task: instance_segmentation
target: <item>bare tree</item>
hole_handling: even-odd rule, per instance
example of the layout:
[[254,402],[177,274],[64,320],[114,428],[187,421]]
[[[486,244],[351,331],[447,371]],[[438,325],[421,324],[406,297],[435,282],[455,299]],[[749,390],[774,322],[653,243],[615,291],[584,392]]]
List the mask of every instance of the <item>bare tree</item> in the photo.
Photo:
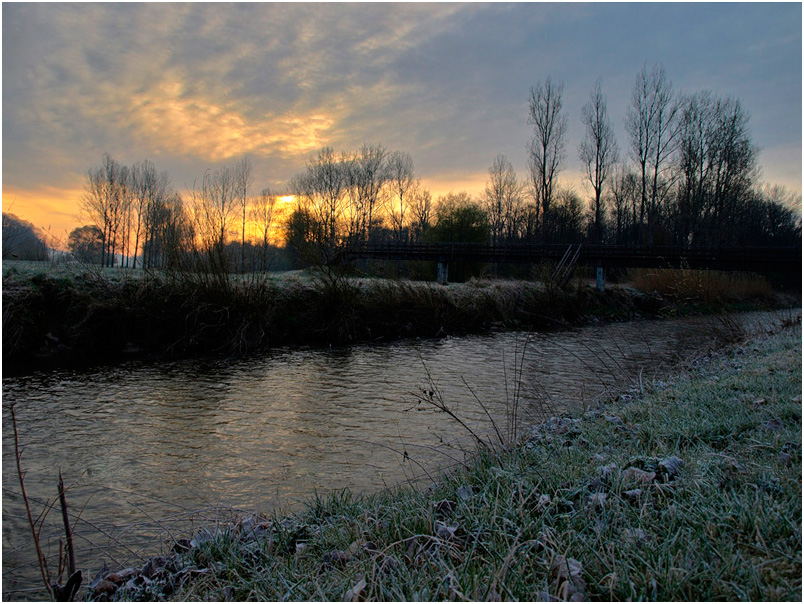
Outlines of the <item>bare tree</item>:
[[371,231],[374,225],[375,212],[382,204],[382,194],[389,175],[385,162],[387,152],[383,145],[363,145],[354,156],[351,166],[353,179],[352,183],[357,189],[357,200],[365,215],[365,220],[362,230],[358,235],[364,242],[371,238]]
[[639,166],[641,181],[640,226],[647,218],[648,234],[648,243],[653,243],[653,227],[657,215],[662,171],[667,167],[669,157],[674,152],[677,127],[678,104],[675,99],[671,83],[667,80],[664,68],[661,64],[656,64],[649,74],[645,65],[637,75],[631,105],[628,109],[626,119],[626,129],[630,137],[632,157]]
[[585,169],[586,176],[594,190],[594,235],[596,242],[600,242],[602,238],[602,213],[603,188],[618,157],[618,151],[615,136],[608,116],[606,99],[602,92],[600,79],[598,79],[588,101],[582,108],[582,119],[586,129],[586,135],[579,147],[579,157]]
[[229,264],[225,248],[229,231],[237,203],[237,193],[235,173],[228,166],[214,172],[205,171],[200,190],[193,189],[193,216],[196,235],[200,239],[202,255],[206,258],[206,268],[213,273],[225,276],[229,271]]
[[639,177],[634,173],[628,170],[624,164],[616,164],[611,180],[612,212],[615,225],[615,243],[620,244],[633,241],[635,236],[634,231],[636,227],[638,218],[637,214],[639,205]]
[[485,209],[488,215],[492,238],[492,242],[496,244],[506,240],[510,241],[517,230],[522,204],[522,188],[512,165],[504,155],[500,154],[494,160],[489,169],[489,179],[486,185],[483,198]]
[[132,197],[134,242],[133,251],[134,258],[133,267],[137,267],[137,256],[142,241],[143,247],[143,254],[142,265],[144,269],[152,266],[145,249],[144,242],[153,238],[154,231],[158,228],[158,219],[160,215],[160,204],[164,204],[166,198],[170,193],[170,179],[167,172],[157,172],[155,165],[151,161],[146,160],[134,164],[131,169],[131,185]]
[[412,228],[415,241],[419,240],[423,237],[430,225],[433,210],[432,205],[432,196],[430,192],[421,185],[421,181],[417,180],[414,185],[414,189],[411,198],[411,203],[410,208],[412,216]]
[[287,239],[305,261],[318,267],[329,277],[338,277],[332,271],[339,262],[341,249],[352,233],[351,219],[346,215],[352,205],[347,195],[357,190],[349,186],[352,175],[349,156],[338,157],[330,146],[321,150],[307,165],[305,171],[295,176],[290,182],[289,189],[295,197],[296,207],[286,221]]
[[540,210],[543,230],[547,231],[550,207],[554,197],[557,178],[565,159],[565,137],[567,129],[567,117],[562,115],[563,82],[555,83],[548,77],[544,84],[538,83],[536,87],[531,89],[528,122],[534,129],[529,151],[529,167],[537,210]]
[[253,200],[250,212],[250,217],[253,222],[260,251],[260,271],[268,270],[269,262],[270,239],[273,226],[278,195],[269,189],[264,189],[257,198]]
[[252,164],[248,157],[244,157],[234,168],[234,176],[236,192],[236,198],[241,211],[241,248],[240,271],[245,273],[245,250],[246,218],[248,199],[248,191],[252,181]]
[[685,97],[680,117],[677,163],[678,183],[676,194],[676,210],[675,223],[676,237],[679,242],[693,244],[698,241],[725,243],[731,235],[728,229],[721,229],[724,223],[734,223],[738,209],[751,193],[756,151],[749,138],[747,124],[748,118],[738,100],[717,98],[707,91]]
[[308,165],[303,192],[313,204],[319,219],[329,236],[330,245],[336,245],[338,241],[338,223],[343,211],[345,172],[343,163],[336,158],[332,148],[327,147],[321,150],[313,162]]
[[121,237],[130,188],[130,178],[129,169],[115,161],[108,153],[104,153],[101,166],[88,172],[84,193],[79,202],[83,214],[94,224],[101,228],[103,246],[101,258],[101,265],[112,266],[117,252],[121,246]]
[[[149,212],[149,219],[146,238],[143,247],[144,267],[149,268],[157,267],[168,268],[180,268],[184,266],[187,256],[187,252],[193,250],[196,243],[195,230],[192,221],[185,208],[183,200],[179,194],[166,189],[164,194],[156,198]],[[161,173],[166,177],[167,173]]]
[[391,219],[398,240],[402,241],[407,222],[406,217],[410,208],[415,187],[413,160],[409,154],[399,151],[395,151],[389,155],[387,160],[388,178],[391,193],[388,197],[388,213]]

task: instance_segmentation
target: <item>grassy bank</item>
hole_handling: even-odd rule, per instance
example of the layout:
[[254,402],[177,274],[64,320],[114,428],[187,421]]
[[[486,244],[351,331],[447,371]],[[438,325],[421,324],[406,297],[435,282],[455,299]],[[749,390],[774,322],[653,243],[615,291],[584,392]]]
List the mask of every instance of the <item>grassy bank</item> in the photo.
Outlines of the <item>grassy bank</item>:
[[441,477],[429,488],[405,488],[370,496],[339,495],[310,502],[306,512],[286,518],[247,518],[200,533],[191,541],[177,541],[172,554],[152,559],[143,571],[131,570],[94,581],[95,597],[191,600],[629,600],[801,600],[801,323],[742,342],[725,352],[710,353],[689,363],[682,373],[668,382],[645,384],[603,406],[556,418],[532,429],[521,443],[505,451],[486,449],[465,466]]
[[502,329],[544,329],[580,324],[593,318],[612,320],[720,311],[726,309],[770,308],[792,303],[764,287],[709,295],[705,288],[697,297],[684,292],[644,290],[625,285],[611,285],[603,292],[578,279],[565,286],[547,282],[485,280],[442,286],[433,283],[359,278],[329,279],[311,272],[224,278],[200,274],[133,276],[132,272],[55,271],[16,270],[3,268],[3,358],[6,368],[106,361],[133,356],[242,355],[270,347],[291,344],[338,345],[416,337],[429,338]]

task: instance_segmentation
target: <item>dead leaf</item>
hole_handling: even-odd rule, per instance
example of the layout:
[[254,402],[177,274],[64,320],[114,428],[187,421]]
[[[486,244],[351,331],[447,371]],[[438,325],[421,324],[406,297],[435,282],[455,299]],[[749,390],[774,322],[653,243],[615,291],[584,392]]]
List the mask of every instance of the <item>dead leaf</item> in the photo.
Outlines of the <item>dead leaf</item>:
[[583,601],[586,599],[585,590],[585,583],[582,576],[583,572],[582,566],[580,562],[574,559],[559,555],[553,561],[551,568],[551,576],[553,579],[556,595],[562,600],[567,601]]
[[115,583],[104,579],[95,584],[92,588],[95,594],[105,594],[108,596],[112,595],[117,591],[118,587]]
[[617,464],[611,463],[604,466],[600,466],[598,469],[600,476],[604,479],[608,479],[606,478],[612,477],[617,470]]
[[474,494],[471,486],[465,486],[465,485],[458,488],[456,492],[458,496],[461,500],[466,501],[471,500]]
[[781,430],[783,426],[782,422],[779,419],[773,418],[762,424],[765,428],[772,431],[776,431]]
[[597,508],[603,508],[606,503],[606,493],[594,493],[589,496],[587,503],[588,507]]
[[450,525],[449,526],[442,522],[437,521],[435,526],[435,530],[436,536],[442,539],[448,540],[454,538],[455,535],[459,527],[459,523],[457,521]]
[[628,481],[632,481],[641,485],[649,485],[655,480],[656,476],[655,472],[648,472],[635,467],[630,467],[623,472],[623,480]]
[[627,500],[633,501],[637,501],[642,496],[643,490],[639,488],[630,490],[623,492]]
[[635,543],[648,540],[648,536],[646,532],[642,529],[638,528],[629,528],[624,530],[624,534],[625,538],[633,543]]
[[350,545],[345,552],[350,558],[356,556],[362,552],[362,547],[363,543],[359,540],[354,540]]
[[673,478],[678,475],[683,464],[683,460],[681,458],[674,456],[670,456],[661,461],[659,464],[660,467],[665,469],[669,478]]
[[344,600],[349,602],[358,601],[365,596],[365,590],[367,586],[366,579],[359,575],[357,576],[360,577],[359,581],[350,588],[346,593]]
[[105,580],[119,585],[126,582],[140,572],[133,568],[127,568],[127,569],[117,572],[110,573],[105,576]]

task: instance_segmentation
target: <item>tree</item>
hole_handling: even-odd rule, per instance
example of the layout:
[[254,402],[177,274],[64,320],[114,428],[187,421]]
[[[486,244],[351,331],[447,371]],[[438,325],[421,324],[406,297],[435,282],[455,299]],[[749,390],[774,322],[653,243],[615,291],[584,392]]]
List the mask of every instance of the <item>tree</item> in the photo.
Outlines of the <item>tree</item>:
[[268,269],[269,261],[268,254],[270,247],[270,237],[273,226],[275,211],[277,204],[277,194],[268,189],[264,189],[257,198],[253,200],[250,216],[255,228],[260,258],[259,270],[264,271]]
[[348,166],[336,157],[332,147],[325,147],[308,163],[305,171],[292,179],[291,188],[299,207],[309,214],[324,230],[327,245],[335,247],[338,243],[340,223],[344,210],[344,196]]
[[388,197],[388,212],[398,241],[403,241],[403,235],[408,222],[406,218],[412,203],[412,198],[415,193],[417,183],[414,178],[413,160],[409,154],[399,151],[394,151],[388,157],[387,161],[388,183],[392,193]]
[[411,195],[411,203],[410,208],[412,216],[412,232],[414,240],[419,241],[426,235],[430,225],[432,210],[432,196],[429,190],[425,189],[422,185],[420,180],[417,180],[414,185],[413,191]]
[[692,245],[700,241],[723,244],[733,243],[734,229],[722,229],[723,224],[735,224],[745,204],[753,194],[753,178],[756,162],[756,150],[750,140],[747,115],[738,101],[730,98],[719,98],[707,91],[685,97],[680,114],[677,162],[678,185],[676,190],[675,227],[677,242]]
[[542,225],[545,232],[549,231],[548,218],[550,207],[553,200],[557,178],[565,159],[565,137],[567,129],[567,117],[562,115],[563,82],[555,83],[548,77],[544,84],[538,83],[536,87],[531,89],[528,121],[533,127],[533,135],[529,151],[529,167],[537,212],[541,212]]
[[192,221],[185,208],[183,200],[179,194],[174,192],[169,192],[165,195],[158,197],[149,211],[149,221],[143,248],[144,268],[182,268],[185,263],[187,252],[193,250],[196,243],[195,232]]
[[2,259],[12,259],[38,261],[47,260],[47,247],[42,237],[31,222],[20,219],[13,214],[3,212],[2,217]]
[[101,166],[88,172],[85,187],[85,192],[80,201],[80,206],[87,219],[101,229],[103,245],[101,264],[105,266],[112,266],[115,261],[115,254],[124,247],[122,237],[126,230],[124,224],[130,203],[130,172],[128,168],[115,161],[108,153],[104,153]]
[[240,271],[245,273],[245,249],[246,217],[248,201],[248,192],[252,179],[252,164],[248,157],[244,157],[235,167],[234,172],[234,176],[237,202],[241,211],[241,252]]
[[489,176],[484,193],[483,199],[491,231],[492,244],[496,244],[503,241],[511,241],[517,231],[522,209],[522,187],[511,164],[505,156],[500,154],[495,159],[489,169]]
[[225,165],[222,169],[213,172],[205,171],[200,190],[193,189],[193,214],[195,234],[199,239],[206,269],[220,277],[229,274],[230,264],[226,249],[227,239],[236,208],[237,198],[236,180],[234,171]]
[[351,157],[351,160],[347,163],[352,204],[353,215],[357,216],[359,220],[351,222],[358,228],[349,231],[352,239],[363,242],[371,239],[371,231],[374,225],[375,212],[382,204],[382,195],[386,183],[389,179],[390,175],[385,162],[387,155],[386,149],[381,145],[364,145]]
[[615,136],[608,117],[606,99],[601,90],[601,81],[598,79],[588,101],[582,108],[582,117],[586,130],[586,135],[579,148],[579,157],[585,169],[585,174],[591,185],[594,192],[594,238],[597,243],[602,242],[602,212],[603,188],[618,157],[618,151]]
[[100,264],[103,251],[103,232],[95,225],[87,225],[73,229],[68,236],[68,248],[75,258],[80,262],[90,264]]
[[628,170],[624,164],[617,164],[614,168],[614,173],[611,180],[611,195],[613,207],[611,209],[615,226],[615,244],[635,243],[636,238],[637,214],[639,203],[639,178],[637,174]]
[[653,225],[657,217],[662,171],[666,168],[669,157],[673,153],[677,131],[676,120],[678,105],[675,101],[671,83],[667,79],[663,66],[657,63],[648,74],[646,66],[637,74],[631,105],[628,109],[626,119],[626,129],[630,137],[632,157],[638,164],[641,183],[640,227],[647,220],[648,231],[647,236],[649,245],[653,242]]
[[431,229],[428,239],[435,242],[455,242],[486,243],[489,239],[490,231],[487,217],[481,206],[465,192],[455,193],[451,192],[439,198],[435,212],[435,223]]
[[584,236],[584,215],[583,204],[580,198],[574,191],[567,189],[562,189],[557,192],[555,202],[550,210],[550,215],[551,228],[550,237],[547,241],[551,243],[580,243]]
[[133,267],[136,268],[138,253],[142,247],[142,268],[148,268],[154,266],[153,260],[147,252],[144,242],[154,239],[154,233],[162,227],[158,221],[166,215],[160,208],[171,194],[170,185],[170,178],[167,172],[158,172],[154,164],[147,160],[133,164],[130,170],[131,182],[130,186],[132,200],[134,241],[133,250]]

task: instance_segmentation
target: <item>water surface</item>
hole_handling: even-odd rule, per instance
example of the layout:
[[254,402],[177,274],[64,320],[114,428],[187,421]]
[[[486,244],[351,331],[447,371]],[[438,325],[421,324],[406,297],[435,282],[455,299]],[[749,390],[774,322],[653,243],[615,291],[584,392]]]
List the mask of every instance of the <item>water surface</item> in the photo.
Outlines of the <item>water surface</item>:
[[[111,565],[137,563],[137,557],[155,553],[175,530],[181,537],[189,519],[205,521],[215,515],[215,505],[259,512],[290,509],[311,496],[349,487],[354,492],[371,491],[450,466],[471,443],[465,430],[422,399],[440,398],[482,436],[492,438],[492,429],[478,400],[504,429],[507,411],[516,399],[525,422],[534,422],[633,383],[659,374],[663,366],[706,345],[723,325],[717,318],[697,318],[604,325],[551,334],[510,333],[337,349],[282,349],[248,360],[151,362],[127,362],[115,367],[42,372],[3,380],[3,595],[17,599],[34,595],[30,590],[37,577],[14,464],[13,439],[7,405],[15,402],[24,454],[26,485],[36,511],[55,496],[59,468],[70,486],[68,497],[75,514],[79,567],[97,569],[103,560]],[[51,553],[58,552],[59,515],[56,509],[44,530]],[[772,314],[754,313],[738,316],[742,324],[771,323]]]

